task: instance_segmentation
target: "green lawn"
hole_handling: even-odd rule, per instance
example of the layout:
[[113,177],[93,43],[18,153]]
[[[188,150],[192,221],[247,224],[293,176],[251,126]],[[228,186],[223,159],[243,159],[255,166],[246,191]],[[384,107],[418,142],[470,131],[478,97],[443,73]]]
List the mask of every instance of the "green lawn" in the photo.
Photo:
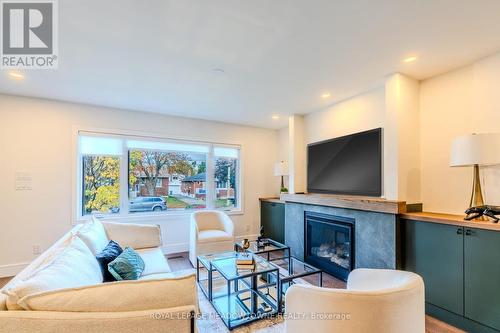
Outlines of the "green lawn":
[[168,197],[164,197],[165,201],[166,199],[167,207],[170,208],[185,208],[189,205],[183,201],[171,196]]
[[215,208],[221,208],[228,207],[232,207],[233,205],[230,201],[228,205],[228,199],[216,199],[215,204]]

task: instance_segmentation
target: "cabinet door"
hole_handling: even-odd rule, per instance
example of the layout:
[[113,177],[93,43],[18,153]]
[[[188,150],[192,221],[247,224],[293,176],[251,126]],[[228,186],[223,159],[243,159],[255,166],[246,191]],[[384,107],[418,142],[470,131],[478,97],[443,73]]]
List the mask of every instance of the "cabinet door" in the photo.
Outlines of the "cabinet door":
[[425,294],[426,302],[463,316],[463,228],[454,226],[416,221],[411,221],[407,220],[404,227],[405,239],[404,249],[405,269],[416,273],[423,277],[425,285]]
[[284,204],[281,203],[267,202],[262,201],[261,204],[261,223],[264,228],[264,236],[282,243],[284,242],[284,230],[285,210]]
[[494,328],[500,331],[500,232],[476,229],[466,229],[464,254],[465,252],[465,316],[468,318]]

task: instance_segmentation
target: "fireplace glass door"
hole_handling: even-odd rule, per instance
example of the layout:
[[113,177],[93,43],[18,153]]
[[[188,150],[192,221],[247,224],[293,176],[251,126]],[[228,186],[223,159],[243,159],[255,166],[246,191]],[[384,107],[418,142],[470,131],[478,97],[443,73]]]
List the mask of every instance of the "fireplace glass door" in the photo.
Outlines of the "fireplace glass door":
[[305,217],[306,228],[305,233],[305,258],[307,262],[341,279],[346,280],[349,273],[353,268],[354,256],[354,220],[349,218],[335,216],[310,212],[306,212]]

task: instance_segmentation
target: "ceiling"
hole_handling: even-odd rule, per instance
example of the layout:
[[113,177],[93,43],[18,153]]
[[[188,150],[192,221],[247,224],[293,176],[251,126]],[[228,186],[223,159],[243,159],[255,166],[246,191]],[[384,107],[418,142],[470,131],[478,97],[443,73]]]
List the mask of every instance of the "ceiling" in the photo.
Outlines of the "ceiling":
[[[30,96],[258,126],[276,128],[286,125],[286,116],[295,113],[304,114],[317,110],[377,85],[390,73],[400,72],[418,79],[424,79],[467,64],[500,50],[500,0],[457,1],[453,0],[312,0],[255,0],[251,1],[211,0],[117,0],[113,1],[91,0],[59,1],[59,70],[26,70],[24,80],[12,80],[4,70],[0,77],[0,93]],[[417,54],[418,60],[405,64],[402,59]],[[327,98],[320,98],[326,91],[332,95]],[[279,115],[279,119],[273,120],[271,115]]]

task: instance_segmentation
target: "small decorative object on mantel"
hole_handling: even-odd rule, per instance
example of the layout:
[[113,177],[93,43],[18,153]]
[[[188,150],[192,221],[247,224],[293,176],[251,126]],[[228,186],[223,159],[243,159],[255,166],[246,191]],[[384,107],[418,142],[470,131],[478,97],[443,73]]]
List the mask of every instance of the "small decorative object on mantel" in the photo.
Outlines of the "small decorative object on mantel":
[[453,140],[451,148],[450,166],[454,167],[463,166],[473,166],[473,187],[469,207],[466,211],[465,220],[487,221],[486,216],[496,216],[495,207],[489,206],[493,208],[487,211],[488,206],[485,206],[481,188],[480,171],[479,167],[500,164],[500,133],[494,133],[490,134],[475,134],[457,137]]
[[275,165],[274,172],[275,176],[280,176],[281,178],[281,182],[280,193],[288,193],[288,189],[285,187],[284,182],[284,176],[288,176],[288,167],[286,162],[284,161],[279,161],[281,162],[276,162]]

